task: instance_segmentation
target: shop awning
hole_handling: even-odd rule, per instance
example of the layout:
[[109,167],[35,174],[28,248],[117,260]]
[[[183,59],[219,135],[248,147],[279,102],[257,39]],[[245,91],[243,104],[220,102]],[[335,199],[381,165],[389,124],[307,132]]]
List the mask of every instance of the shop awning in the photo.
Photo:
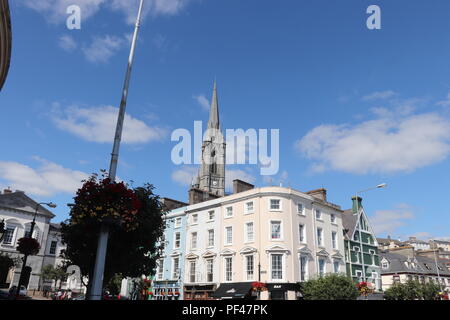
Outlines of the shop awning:
[[222,283],[218,288],[211,296],[217,298],[224,298],[241,299],[245,298],[250,295],[250,291],[252,287],[252,283],[250,282],[240,282],[238,283]]

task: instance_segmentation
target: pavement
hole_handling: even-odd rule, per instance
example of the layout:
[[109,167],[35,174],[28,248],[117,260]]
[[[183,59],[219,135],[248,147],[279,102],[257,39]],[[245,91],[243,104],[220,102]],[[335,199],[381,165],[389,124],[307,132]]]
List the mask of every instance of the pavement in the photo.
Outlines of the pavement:
[[[39,292],[35,292],[31,291],[29,292],[28,293],[27,298],[33,300],[51,300],[51,298],[49,298],[43,297],[41,293]],[[0,300],[9,300],[9,293],[7,289],[0,289]],[[34,296],[33,294],[34,292]]]

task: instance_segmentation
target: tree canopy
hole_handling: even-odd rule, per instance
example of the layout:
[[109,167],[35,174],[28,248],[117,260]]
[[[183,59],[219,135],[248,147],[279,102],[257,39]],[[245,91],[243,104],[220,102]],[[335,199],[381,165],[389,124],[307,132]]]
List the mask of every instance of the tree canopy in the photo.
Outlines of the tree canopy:
[[354,300],[360,295],[353,280],[347,276],[342,274],[328,274],[315,279],[311,279],[301,284],[301,291],[305,300]]
[[440,289],[439,285],[433,282],[421,283],[417,281],[410,280],[405,283],[396,283],[384,292],[384,298],[387,300],[440,300]]
[[[107,220],[108,214],[107,208],[120,215],[114,214],[113,218],[114,222],[109,224],[109,235],[104,274],[104,285],[108,284],[115,274],[120,274],[124,277],[138,277],[153,274],[163,243],[164,223],[162,205],[159,196],[153,193],[154,186],[148,184],[132,189],[120,187],[110,187],[105,183],[105,179],[99,181],[95,174],[78,190],[74,205],[71,210],[70,218],[62,224],[62,241],[68,246],[61,254],[68,264],[79,265],[82,275],[92,279],[93,270],[95,263],[98,237],[102,221]],[[126,216],[120,221],[122,211],[118,211],[104,201],[100,204],[98,199],[112,199],[110,192],[116,192],[113,199],[116,204],[120,203],[124,210],[124,202],[128,201],[129,205],[126,209]],[[87,183],[96,193],[94,199],[90,197],[95,193],[85,188]],[[127,200],[120,202],[121,197]],[[88,284],[88,295],[91,287]]]

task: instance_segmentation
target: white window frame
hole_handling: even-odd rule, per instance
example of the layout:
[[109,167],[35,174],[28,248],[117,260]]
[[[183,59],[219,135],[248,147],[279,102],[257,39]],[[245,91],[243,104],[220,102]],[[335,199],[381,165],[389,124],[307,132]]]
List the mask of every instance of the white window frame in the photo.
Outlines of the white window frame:
[[162,280],[164,276],[164,259],[162,258],[158,260],[157,277],[158,280]]
[[[244,203],[244,214],[250,214],[254,213],[254,201],[248,201]],[[253,209],[249,210],[248,205],[249,204],[251,203],[252,204],[252,208]]]
[[[197,261],[195,260],[189,260],[189,283],[196,283],[197,281]],[[193,282],[192,280],[192,275],[194,280]],[[191,267],[194,265],[194,268]],[[193,269],[195,270],[192,270]],[[193,271],[195,272],[192,272]]]
[[[256,272],[255,271],[255,255],[253,254],[245,254],[244,256],[243,254],[244,266],[244,276],[245,280],[243,281],[254,281],[255,279]],[[253,260],[252,261],[252,265],[253,269],[252,271],[252,275],[250,278],[248,271],[249,271],[248,266],[248,259],[250,256]]]
[[[299,202],[297,202],[297,213],[303,216],[305,216],[305,205],[303,203]],[[299,206],[303,207],[301,208],[303,209],[299,211]]]
[[[326,273],[326,259],[322,257],[318,257],[317,262],[317,271],[319,276],[324,276]],[[321,260],[323,263],[323,273],[321,274],[320,270]]]
[[[56,240],[51,240],[49,250],[49,255],[57,256],[56,255],[58,245],[58,241]],[[52,246],[55,242],[54,252],[52,252]]]
[[[207,232],[207,241],[208,247],[214,247],[215,243],[215,234],[214,229],[208,229]],[[211,242],[211,230],[212,232],[212,245]]]
[[[234,214],[233,206],[228,206],[226,207],[225,208],[225,217],[224,217],[225,219],[230,218],[232,218]],[[229,214],[230,210],[228,209],[231,209],[231,214]]]
[[[215,210],[212,210],[208,211],[208,222],[214,221],[215,219]],[[212,218],[211,220],[211,213],[213,217]]]
[[[226,226],[225,228],[224,237],[225,237],[224,241],[224,245],[232,245],[233,241],[233,227],[231,226]],[[228,230],[231,230],[230,236],[231,240],[231,242],[228,242],[229,238],[228,240]]]
[[359,280],[363,280],[363,272],[360,270],[355,270],[355,277],[359,278],[357,279]]
[[[269,257],[270,281],[275,282],[281,282],[285,281],[285,273],[286,275],[285,268],[286,268],[285,261],[285,253],[278,252],[274,252],[269,254]],[[281,278],[273,278],[273,266],[272,262],[273,262],[272,258],[274,255],[278,255],[281,256]]]
[[[316,230],[317,246],[322,247],[324,247],[324,232],[323,228],[319,227],[317,227]],[[320,238],[319,235],[319,230],[321,231],[320,234]]]
[[332,231],[331,235],[332,249],[337,250],[339,249],[338,242],[338,236],[336,231]]
[[[174,234],[173,249],[179,249],[181,246],[181,232],[175,232]],[[179,243],[177,247],[177,244],[177,235],[179,235]]]
[[176,217],[175,219],[174,228],[180,228],[182,223],[182,218],[180,217]]
[[[179,278],[180,274],[180,258],[178,257],[173,257],[172,260],[172,278],[173,280],[177,280]],[[176,266],[175,261],[177,260],[178,262],[178,267],[177,269]],[[178,269],[178,272],[177,270]]]
[[[282,199],[280,198],[269,198],[268,201],[268,210],[271,212],[281,212],[282,210]],[[271,204],[272,200],[280,201],[279,202],[279,208],[277,209],[272,209],[272,205]]]
[[357,261],[354,263],[361,264],[361,259],[359,253],[361,252],[360,247],[356,246],[353,246],[353,251],[356,253]]
[[[191,250],[195,250],[197,249],[198,241],[198,233],[196,232],[191,232],[191,241],[190,246],[191,244]],[[194,238],[195,240],[195,247],[194,244]],[[195,238],[194,236],[195,234]]]
[[330,215],[330,222],[333,224],[337,224],[336,220],[337,218],[336,219],[336,214],[332,213]]
[[[336,273],[340,273],[341,265],[339,260],[335,259],[334,261],[333,259],[333,272]],[[337,266],[337,271],[336,268],[336,264]]]
[[[245,223],[244,234],[245,243],[253,243],[255,240],[255,225],[253,221],[249,221]],[[252,230],[251,234],[252,236],[250,239],[249,235],[248,228],[249,225],[252,225]]]
[[[319,209],[315,208],[314,211],[315,219],[321,221],[323,221],[323,212]],[[319,213],[319,216],[316,214]]]
[[[231,256],[225,256],[224,259],[224,282],[230,283],[228,282],[233,282],[233,257]],[[227,262],[229,258],[231,262],[230,265],[231,269],[230,272],[228,272],[227,267],[228,267]],[[228,279],[228,274],[231,277],[229,278]]]
[[[215,282],[214,281],[214,260],[213,258],[209,258],[207,259],[206,260],[206,279],[205,279],[207,283]],[[211,274],[211,281],[208,280],[208,275]],[[211,263],[211,269],[209,269],[209,263]],[[209,272],[210,271],[212,272]]]
[[[309,263],[309,259],[307,255],[301,254],[299,256],[299,276],[300,282],[308,281],[309,277],[309,269],[308,271]],[[305,263],[304,270],[305,270],[304,279],[302,279],[302,260],[303,258]]]
[[298,230],[299,234],[299,243],[305,244],[307,243],[306,236],[306,228],[305,224],[301,223],[300,222]]
[[[272,241],[283,241],[284,237],[283,234],[284,232],[283,228],[283,224],[282,220],[269,220],[269,240]],[[272,227],[273,223],[279,223],[280,227],[280,237],[278,238],[273,238],[272,235]]]
[[5,241],[6,237],[6,233],[1,243],[1,244],[5,246],[14,246],[16,245],[18,230],[19,232],[19,225],[16,223],[8,223],[6,220],[5,224],[5,228],[7,229],[11,229],[14,228],[11,238],[11,242],[7,243]]

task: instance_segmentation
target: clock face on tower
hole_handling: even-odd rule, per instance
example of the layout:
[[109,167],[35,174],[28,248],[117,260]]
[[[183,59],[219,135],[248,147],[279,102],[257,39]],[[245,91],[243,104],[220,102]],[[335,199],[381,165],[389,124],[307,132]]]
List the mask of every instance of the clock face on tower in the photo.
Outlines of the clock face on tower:
[[214,186],[217,186],[218,185],[218,181],[214,179],[212,182],[213,187]]

